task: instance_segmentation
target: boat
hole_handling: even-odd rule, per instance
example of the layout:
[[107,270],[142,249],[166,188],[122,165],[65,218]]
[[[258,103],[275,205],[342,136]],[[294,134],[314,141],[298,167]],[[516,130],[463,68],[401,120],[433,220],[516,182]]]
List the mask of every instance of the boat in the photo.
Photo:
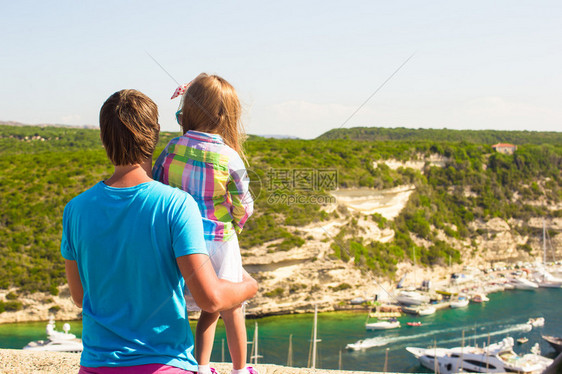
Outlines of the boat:
[[508,282],[507,282],[503,284],[504,290],[511,290],[515,289],[515,287],[512,283]]
[[402,307],[401,305],[401,310],[405,313],[417,315],[420,308],[419,306],[407,306],[403,305]]
[[[562,288],[562,280],[542,280],[537,282],[538,286],[542,288]],[[555,278],[558,279],[560,278]]]
[[46,327],[47,340],[43,340],[33,341],[27,344],[23,349],[33,351],[41,351],[62,352],[79,353],[83,351],[83,345],[81,340],[76,338],[74,334],[69,333],[70,329],[70,325],[66,322],[63,326],[63,332],[57,331],[55,329],[55,323],[53,319],[51,319]]
[[512,278],[509,283],[513,285],[515,289],[526,290],[533,290],[539,288],[538,284],[527,279],[523,278]]
[[562,267],[560,261],[559,261],[555,264],[550,266],[549,269],[550,274],[551,274],[556,277],[561,278],[562,278]]
[[447,296],[449,296],[449,297],[453,295],[453,292],[443,289],[438,289],[434,291],[436,292],[436,294]]
[[557,337],[545,335],[542,335],[542,338],[546,341],[555,349],[557,353],[562,353],[562,337]]
[[413,321],[415,322],[407,322],[407,325],[410,326],[414,327],[421,326],[422,326],[422,322],[418,321]]
[[350,343],[346,345],[346,349],[349,350],[353,350],[355,351],[362,350],[382,345],[375,339],[366,339],[364,340],[360,340],[354,343]]
[[457,299],[453,301],[450,302],[450,307],[453,308],[463,308],[469,305],[469,300],[467,296],[465,295],[459,295]]
[[367,300],[362,297],[358,297],[351,299],[350,302],[351,305],[359,305],[365,303]]
[[425,305],[418,308],[418,315],[423,316],[431,315],[435,313],[436,312],[436,308],[434,306],[430,305]]
[[547,243],[546,234],[546,224],[543,219],[543,241],[542,239],[543,247],[543,258],[542,265],[537,266],[534,273],[534,280],[540,287],[547,288],[562,288],[562,277],[558,277],[553,275],[547,270],[546,251],[546,241]]
[[555,277],[545,269],[540,267],[535,270],[533,275],[533,279],[535,283],[537,283],[539,287],[546,288],[562,288],[562,278]]
[[379,321],[371,323],[366,323],[365,327],[366,327],[367,330],[382,330],[398,328],[400,327],[400,322],[393,318],[393,319]]
[[478,303],[486,302],[490,300],[485,293],[477,293],[477,294],[473,294],[475,295],[471,298],[471,301]]
[[415,291],[402,291],[396,296],[396,300],[402,305],[418,305],[426,303],[430,301],[429,297],[427,295],[423,295]]
[[535,343],[531,349],[530,351],[532,354],[539,355],[541,354],[540,346],[539,343]]
[[528,338],[524,337],[519,338],[517,339],[517,343],[522,344],[526,343],[527,341],[528,343]]
[[526,322],[529,324],[534,327],[540,327],[544,326],[545,320],[543,317],[538,317],[536,318],[531,318]]
[[449,348],[427,348],[407,347],[406,350],[414,355],[419,361],[421,365],[433,371],[443,374],[448,374],[462,372],[476,372],[503,373],[508,372],[531,373],[540,373],[546,369],[551,364],[553,360],[536,354],[528,354],[520,356],[513,352],[513,347],[514,343],[513,338],[507,337],[498,343],[492,344],[485,348],[471,347],[472,346]]

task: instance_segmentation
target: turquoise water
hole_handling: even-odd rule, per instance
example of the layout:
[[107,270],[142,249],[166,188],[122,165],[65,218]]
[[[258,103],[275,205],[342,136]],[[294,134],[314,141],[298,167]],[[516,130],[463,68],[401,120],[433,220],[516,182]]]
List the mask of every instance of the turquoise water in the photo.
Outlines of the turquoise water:
[[[543,354],[552,357],[555,352],[540,338],[541,334],[562,336],[562,289],[541,289],[534,291],[509,291],[489,295],[490,301],[483,304],[471,304],[465,309],[444,309],[431,316],[419,317],[406,316],[399,319],[403,325],[400,329],[385,331],[365,331],[366,313],[326,313],[318,315],[318,338],[323,340],[318,343],[317,368],[338,369],[340,352],[343,369],[356,370],[383,371],[385,354],[388,348],[388,371],[401,372],[416,372],[425,371],[404,347],[411,346],[426,347],[436,345],[442,347],[461,346],[463,330],[465,335],[465,344],[486,344],[489,337],[492,344],[509,335],[515,339],[526,335],[530,342],[515,347],[516,353],[528,352],[535,343],[539,343]],[[248,338],[251,342],[254,331],[254,320],[259,323],[259,354],[263,356],[259,362],[286,365],[288,357],[289,335],[293,334],[293,366],[302,367],[307,366],[312,328],[312,315],[287,315],[247,321]],[[44,338],[45,322],[0,325],[0,348],[21,348],[30,341]],[[346,351],[344,345],[372,337],[380,346],[362,351]],[[212,359],[220,362],[222,354],[221,346],[226,334],[221,323],[217,331]],[[530,332],[523,331],[526,327],[525,322],[531,317],[545,317],[545,327],[536,327]],[[71,322],[72,332],[80,337],[81,322]],[[406,322],[419,320],[424,324],[419,327],[407,327]],[[229,360],[228,349],[225,341],[225,360]],[[57,323],[57,330],[62,329],[62,323]]]

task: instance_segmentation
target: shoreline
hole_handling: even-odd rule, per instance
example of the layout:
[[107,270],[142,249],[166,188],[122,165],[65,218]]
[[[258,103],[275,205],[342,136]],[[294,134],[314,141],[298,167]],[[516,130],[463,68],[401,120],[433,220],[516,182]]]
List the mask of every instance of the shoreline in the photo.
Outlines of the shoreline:
[[[71,306],[79,312],[74,311],[69,313],[64,312],[50,313],[46,315],[31,312],[26,314],[25,309],[17,312],[17,316],[11,316],[15,318],[10,318],[9,312],[0,313],[0,317],[4,316],[4,318],[0,318],[0,325],[11,324],[37,322],[48,322],[51,318],[58,322],[70,322],[81,321],[81,311],[72,304]],[[374,315],[378,313],[382,314],[395,312],[400,314],[399,318],[410,314],[400,310],[400,306],[395,304],[382,304],[377,306],[367,303],[356,305],[351,304],[344,306],[333,305],[327,308],[325,303],[323,308],[318,308],[318,314],[345,313],[362,313]],[[280,309],[274,312],[264,313],[258,313],[246,312],[246,319],[251,320],[258,320],[264,318],[279,316],[313,314],[315,306],[311,306],[310,309],[306,308],[289,310],[285,309]],[[431,304],[436,307],[438,314],[441,309],[445,309],[449,308],[449,302],[440,302],[436,304]],[[199,317],[199,312],[189,312],[188,321],[196,321]],[[511,288],[507,288],[491,293],[511,291]],[[379,313],[374,310],[378,308],[382,309]]]
[[[250,300],[246,312],[246,319],[257,319],[274,316],[280,316],[298,314],[312,314],[316,305],[319,313],[335,313],[339,312],[360,313],[369,313],[378,306],[368,302],[373,296],[377,296],[380,302],[379,306],[383,309],[388,308],[388,311],[396,311],[399,306],[395,304],[387,290],[395,288],[390,286],[390,282],[386,281],[383,286],[379,285],[379,292],[351,292],[343,295],[336,293],[326,292],[318,295],[316,300],[311,300],[307,302],[298,304],[279,303],[277,299],[267,299],[263,298]],[[74,321],[81,320],[81,314],[82,310],[74,305],[70,297],[70,293],[67,285],[59,286],[59,294],[55,296],[44,293],[39,293],[20,295],[18,300],[22,301],[24,308],[17,311],[5,311],[0,314],[0,324],[32,322],[46,322],[52,319],[59,321]],[[454,287],[443,275],[447,272],[460,269],[448,269],[444,268],[430,269],[419,267],[410,267],[406,269],[417,273],[422,272],[425,277],[419,278],[440,279],[434,282],[433,295],[438,288]],[[477,287],[482,280],[491,276],[498,280],[506,278],[499,277],[500,271],[493,274],[487,274],[481,273],[472,281],[462,284],[456,284],[457,289],[464,288]],[[355,305],[350,302],[352,297],[361,296],[365,296],[365,303]],[[199,312],[189,312],[189,320],[198,320]],[[10,292],[18,292],[12,288],[11,290],[0,290],[0,299]],[[505,292],[503,289],[497,291]]]
[[[397,280],[401,278],[402,290],[419,289],[422,280],[432,280],[427,295],[435,295],[438,290],[449,290],[468,293],[477,288],[483,293],[483,284],[504,284],[516,269],[533,268],[535,262],[521,263],[496,262],[494,270],[480,261],[466,261],[464,265],[458,264],[443,266],[426,267],[404,262],[397,265],[396,279],[381,278],[369,273],[362,274],[350,264],[338,264],[336,269],[338,281],[327,284],[320,288],[295,287],[298,291],[278,297],[270,297],[262,289],[256,297],[248,301],[246,308],[247,319],[257,319],[272,316],[313,313],[316,306],[319,313],[334,312],[355,312],[364,313],[369,312],[377,306],[388,307],[390,312],[398,308],[396,297],[398,291]],[[54,319],[58,321],[75,321],[81,319],[82,309],[75,306],[72,302],[68,285],[59,286],[57,295],[41,292],[20,295],[18,289],[0,289],[0,300],[7,300],[15,294],[16,300],[24,306],[19,310],[0,312],[0,324],[24,322],[44,322]],[[461,282],[453,279],[452,274],[467,274],[471,280]],[[188,319],[193,320],[199,319],[199,312],[190,312]],[[363,299],[366,303],[352,305],[351,299]],[[498,290],[484,292],[490,293],[499,291],[503,292],[503,286]],[[321,276],[326,276],[326,272],[320,271]],[[372,303],[375,299],[379,303]]]
[[[283,312],[267,314],[248,314],[244,317],[248,320],[258,320],[264,318],[286,316],[299,314],[297,315],[313,314],[314,310],[310,311],[288,312]],[[364,308],[360,309],[358,308],[356,309],[344,309],[321,311],[323,312],[318,311],[318,314],[353,313],[369,313],[371,308]],[[4,325],[24,323],[43,323],[41,322],[47,323],[50,319],[41,320],[43,319],[36,319],[32,320],[8,321],[0,322],[0,326]],[[68,319],[51,317],[58,323],[82,321],[82,318],[74,318]],[[197,321],[199,317],[192,316],[194,312],[189,312],[190,314],[189,321]]]

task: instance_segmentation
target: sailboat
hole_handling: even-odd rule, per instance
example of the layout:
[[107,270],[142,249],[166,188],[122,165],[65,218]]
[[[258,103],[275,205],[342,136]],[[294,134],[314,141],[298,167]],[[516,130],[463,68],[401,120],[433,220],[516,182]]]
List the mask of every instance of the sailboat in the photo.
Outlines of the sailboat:
[[513,278],[509,279],[510,284],[515,288],[517,289],[524,290],[533,290],[539,288],[538,284],[527,279],[519,277],[520,278]]
[[[414,290],[402,290],[396,295],[395,299],[399,302],[401,306],[408,306],[425,304],[429,303],[430,299],[427,295],[424,295]],[[416,280],[415,276],[416,274],[415,270],[416,262],[415,249],[412,250],[413,255],[414,273],[414,288],[415,290]]]
[[562,288],[562,278],[555,277],[546,270],[546,231],[545,222],[543,219],[543,262],[542,266],[538,266],[535,270],[533,276],[534,280],[538,285],[539,287],[548,288]]

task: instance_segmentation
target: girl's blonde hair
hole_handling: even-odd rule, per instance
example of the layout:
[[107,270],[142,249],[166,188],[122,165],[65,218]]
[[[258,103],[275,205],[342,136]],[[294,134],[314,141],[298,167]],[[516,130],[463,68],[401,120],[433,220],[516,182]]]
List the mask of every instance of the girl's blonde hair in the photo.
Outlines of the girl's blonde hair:
[[190,130],[219,134],[226,144],[235,150],[243,158],[247,162],[242,146],[246,136],[241,120],[241,105],[234,87],[224,79],[216,75],[209,75],[203,72],[192,81],[184,95],[180,114],[178,118],[184,134]]

